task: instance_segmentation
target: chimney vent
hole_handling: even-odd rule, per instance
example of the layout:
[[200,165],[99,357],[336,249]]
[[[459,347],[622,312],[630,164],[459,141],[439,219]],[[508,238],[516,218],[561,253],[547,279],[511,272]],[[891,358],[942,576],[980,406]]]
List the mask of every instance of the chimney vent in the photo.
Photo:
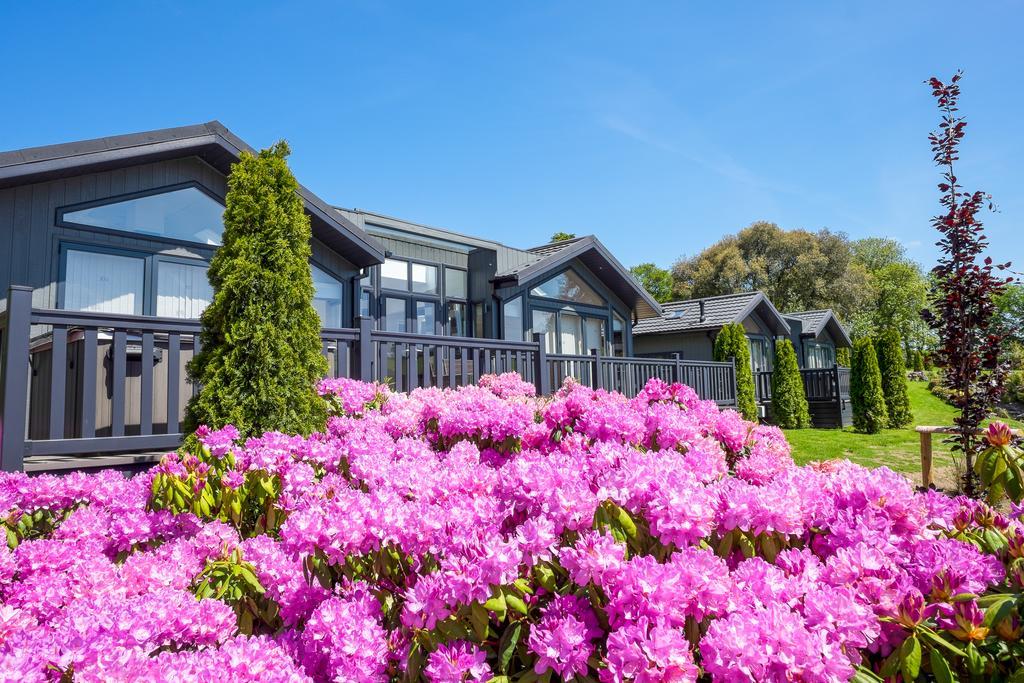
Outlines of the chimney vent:
[[700,314],[699,319],[702,323],[706,321],[705,307],[705,303],[702,299],[699,303],[699,308]]

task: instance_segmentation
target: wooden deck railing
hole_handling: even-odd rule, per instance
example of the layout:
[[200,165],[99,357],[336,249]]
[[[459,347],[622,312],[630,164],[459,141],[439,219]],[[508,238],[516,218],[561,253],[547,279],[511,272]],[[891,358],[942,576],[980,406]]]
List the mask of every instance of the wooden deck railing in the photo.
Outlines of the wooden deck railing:
[[[807,401],[828,401],[849,399],[849,368],[834,366],[830,368],[810,369],[800,369]],[[763,371],[754,373],[755,379],[755,391],[758,402],[767,403],[771,401],[772,371]]]
[[[31,308],[31,288],[11,287],[5,312],[0,312],[0,464],[7,471],[23,470],[25,458],[172,450],[180,444],[184,409],[195,388],[186,380],[185,365],[200,349],[198,321],[152,317]],[[635,395],[651,377],[690,384],[700,396],[723,405],[736,405],[735,365],[668,359],[610,357],[597,354],[579,356],[547,354],[540,334],[529,342],[397,333],[374,330],[370,319],[360,319],[358,328],[324,328],[320,337],[331,375],[389,382],[396,390],[407,391],[419,387],[455,387],[474,383],[485,373],[517,372],[546,396],[568,376],[590,386]]]

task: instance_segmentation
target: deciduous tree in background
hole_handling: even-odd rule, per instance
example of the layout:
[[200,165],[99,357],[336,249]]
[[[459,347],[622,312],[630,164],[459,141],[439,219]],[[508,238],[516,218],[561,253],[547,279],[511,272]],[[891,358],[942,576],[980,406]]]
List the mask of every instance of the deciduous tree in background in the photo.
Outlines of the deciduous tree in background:
[[550,242],[556,242],[572,240],[576,238],[576,234],[560,231],[553,233]]
[[648,262],[631,267],[630,272],[651,296],[660,303],[671,301],[673,297],[673,281],[671,272],[656,265]]
[[721,240],[694,257],[681,259],[672,267],[676,298],[705,297],[757,290],[764,291],[780,311],[791,311],[830,308],[844,321],[850,321],[866,304],[870,297],[870,277],[864,267],[854,262],[850,242],[844,234],[828,231],[785,230],[773,223],[761,221]]
[[749,344],[744,327],[739,323],[733,323],[724,326],[715,338],[714,353],[715,360],[724,362],[735,358],[737,395],[737,409],[748,420],[756,421],[758,417],[756,398]]
[[1024,284],[1018,283],[1010,285],[1001,293],[994,297],[997,311],[996,316],[996,323],[1001,331],[1010,340],[1017,344],[1024,344]]
[[780,427],[789,429],[796,428],[808,428],[811,424],[809,408],[804,389],[802,377],[800,373],[794,348],[790,340],[782,339],[775,342],[775,357],[772,378],[772,421]]
[[957,72],[947,84],[934,77],[928,81],[942,115],[939,130],[929,135],[936,165],[943,169],[942,181],[938,184],[943,212],[931,221],[941,237],[938,243],[942,254],[933,272],[932,308],[923,312],[925,319],[940,337],[935,360],[944,367],[943,384],[950,390],[952,403],[959,411],[952,448],[963,456],[962,489],[968,495],[978,495],[978,481],[973,465],[980,443],[977,431],[1002,393],[1008,366],[1001,356],[1004,337],[996,324],[996,299],[1004,294],[1008,280],[994,272],[1009,265],[994,266],[990,256],[979,262],[988,243],[977,214],[987,205],[991,208],[991,197],[981,191],[963,192],[954,170],[966,124],[965,118],[957,115],[961,73]]
[[311,227],[297,192],[298,185],[286,163],[289,147],[283,141],[255,155],[244,151],[228,177],[223,243],[211,260],[208,276],[213,289],[213,300],[202,315],[202,350],[188,365],[190,380],[201,385],[201,390],[189,403],[185,422],[190,432],[202,423],[217,428],[231,423],[244,435],[256,435],[275,430],[306,435],[325,427],[326,403],[315,393],[314,384],[328,372],[326,362],[321,353],[320,322],[312,303],[314,289],[309,266]]
[[894,329],[889,329],[877,337],[877,352],[879,368],[888,417],[888,427],[893,428],[901,428],[909,425],[913,419],[908,395],[905,356],[902,341],[898,332]]
[[855,340],[852,355],[850,395],[853,412],[853,427],[858,431],[871,434],[878,433],[888,425],[888,416],[876,352],[871,339],[866,337]]
[[928,282],[919,265],[906,256],[906,251],[903,245],[889,238],[869,237],[852,242],[853,260],[864,267],[870,276],[868,301],[861,311],[845,322],[849,323],[855,336],[878,335],[889,329],[896,329],[908,346],[914,348],[929,348],[935,344],[935,335],[921,318],[920,311],[928,305]]

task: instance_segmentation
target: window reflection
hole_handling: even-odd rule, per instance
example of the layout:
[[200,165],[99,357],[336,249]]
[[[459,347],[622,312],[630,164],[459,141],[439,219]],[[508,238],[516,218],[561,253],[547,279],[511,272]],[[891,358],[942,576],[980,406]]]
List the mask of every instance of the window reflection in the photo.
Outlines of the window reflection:
[[224,205],[193,186],[176,190],[134,198],[93,207],[65,212],[62,217],[65,222],[97,227],[143,233],[210,245],[220,245],[222,236]]
[[311,266],[311,270],[314,287],[314,295],[313,304],[320,318],[323,327],[341,327],[342,321],[342,313],[343,291],[342,283],[321,269],[315,266]]
[[574,271],[568,270],[532,288],[530,293],[535,296],[562,300],[599,306],[605,305],[604,299],[596,292],[578,275]]

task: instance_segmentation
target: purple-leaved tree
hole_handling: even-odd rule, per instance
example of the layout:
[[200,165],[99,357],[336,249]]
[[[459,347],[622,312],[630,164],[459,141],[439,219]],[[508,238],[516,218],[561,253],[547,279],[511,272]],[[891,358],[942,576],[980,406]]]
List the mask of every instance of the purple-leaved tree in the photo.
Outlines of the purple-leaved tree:
[[978,495],[978,477],[974,470],[974,460],[980,444],[979,428],[1002,393],[1007,366],[1002,357],[1003,337],[994,318],[996,311],[994,298],[1003,292],[1009,280],[996,273],[1010,264],[993,264],[991,257],[982,257],[988,241],[977,215],[985,207],[992,209],[991,196],[981,191],[964,192],[953,169],[959,158],[959,145],[964,136],[966,120],[957,114],[962,72],[958,71],[947,84],[934,77],[927,82],[943,115],[939,129],[929,135],[936,165],[943,169],[939,187],[943,212],[931,221],[942,237],[937,242],[942,254],[933,272],[934,282],[931,297],[932,308],[921,313],[939,337],[938,358],[945,371],[943,383],[952,391],[952,400],[959,413],[955,421],[956,433],[952,439],[954,450],[962,454],[964,469],[961,484],[965,494]]

